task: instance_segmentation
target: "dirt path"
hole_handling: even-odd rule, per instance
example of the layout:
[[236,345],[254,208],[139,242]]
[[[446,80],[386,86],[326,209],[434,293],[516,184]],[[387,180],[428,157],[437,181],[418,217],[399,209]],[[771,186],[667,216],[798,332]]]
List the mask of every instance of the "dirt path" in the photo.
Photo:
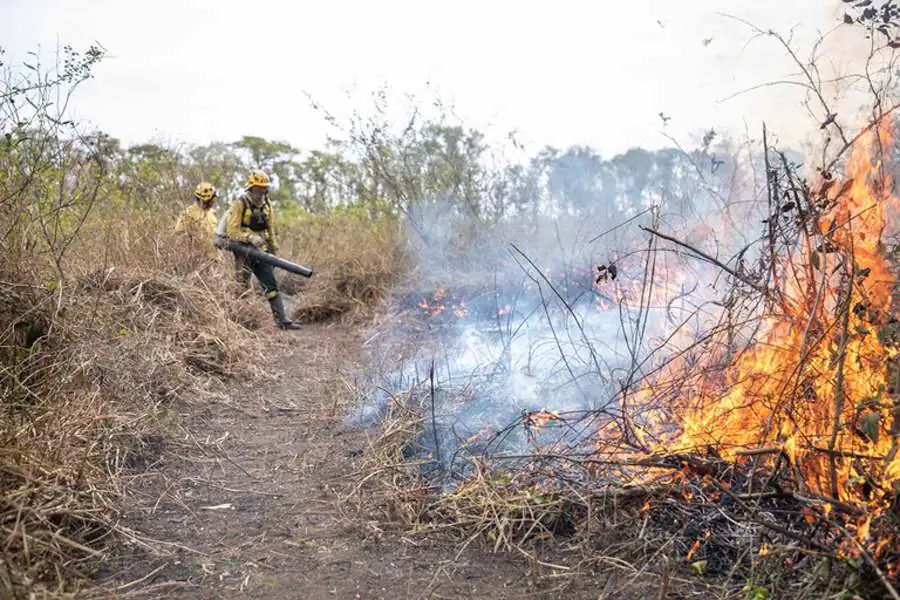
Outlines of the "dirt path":
[[[200,413],[179,415],[189,428],[180,444],[135,484],[136,504],[122,520],[141,537],[160,541],[152,550],[137,542],[133,554],[106,573],[128,583],[121,592],[155,598],[360,598],[364,599],[463,598],[557,598],[543,585],[534,587],[525,559],[473,549],[460,556],[449,541],[415,538],[381,523],[362,522],[342,512],[341,496],[350,489],[371,432],[344,427],[338,399],[346,392],[338,368],[357,354],[359,341],[345,326],[309,326],[298,332],[275,333],[267,354],[283,373],[260,389],[233,383],[222,400],[208,404]],[[597,588],[565,594],[571,598],[597,598]]]

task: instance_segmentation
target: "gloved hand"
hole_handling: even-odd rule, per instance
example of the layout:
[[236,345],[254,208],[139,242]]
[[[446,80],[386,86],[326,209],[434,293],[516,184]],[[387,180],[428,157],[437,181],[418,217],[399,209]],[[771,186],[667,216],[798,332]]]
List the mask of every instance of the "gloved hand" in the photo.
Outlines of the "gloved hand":
[[257,234],[251,234],[248,239],[249,243],[255,247],[260,248],[266,244],[265,239],[261,236]]

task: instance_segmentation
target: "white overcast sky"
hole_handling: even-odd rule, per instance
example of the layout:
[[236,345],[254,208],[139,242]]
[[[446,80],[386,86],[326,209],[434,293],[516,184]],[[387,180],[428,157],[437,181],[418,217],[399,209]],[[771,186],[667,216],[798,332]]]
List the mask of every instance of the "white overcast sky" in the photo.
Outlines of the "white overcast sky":
[[[769,87],[722,102],[733,93],[798,71],[772,39],[752,40],[748,27],[716,13],[727,13],[788,35],[793,27],[797,48],[806,57],[817,34],[837,27],[841,4],[838,0],[666,0],[520,1],[479,0],[429,1],[123,0],[0,0],[0,43],[12,59],[40,46],[48,59],[58,40],[81,48],[97,40],[111,53],[77,97],[76,116],[129,144],[152,140],[202,143],[254,135],[289,141],[304,150],[321,144],[329,126],[308,106],[305,91],[341,115],[352,107],[345,93],[352,88],[358,105],[368,107],[367,92],[385,83],[396,93],[421,93],[427,81],[436,95],[454,104],[461,119],[500,140],[512,129],[532,149],[545,145],[590,144],[608,156],[633,146],[658,147],[669,143],[661,134],[660,110],[673,118],[666,130],[683,140],[709,126],[736,131],[758,130],[763,119],[788,142],[817,129],[800,106],[801,95],[797,87]],[[859,31],[842,30],[825,45],[830,57],[844,70],[866,50]]]

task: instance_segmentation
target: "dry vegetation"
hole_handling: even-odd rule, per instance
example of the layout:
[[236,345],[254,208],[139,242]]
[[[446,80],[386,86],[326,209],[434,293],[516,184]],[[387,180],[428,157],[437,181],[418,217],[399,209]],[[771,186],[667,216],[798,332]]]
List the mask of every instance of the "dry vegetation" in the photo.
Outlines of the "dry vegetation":
[[[107,211],[97,210],[85,222],[85,228],[109,233],[76,238],[61,277],[50,268],[41,269],[39,255],[5,265],[0,292],[3,403],[0,520],[4,544],[0,581],[4,594],[41,590],[61,592],[78,588],[107,550],[130,534],[117,529],[116,510],[127,494],[122,478],[151,468],[164,451],[173,428],[170,415],[233,377],[251,378],[261,366],[261,336],[273,333],[268,307],[257,297],[238,297],[231,281],[232,268],[230,255],[206,263],[172,238],[173,215],[152,214],[143,219],[133,213],[106,220]],[[381,234],[368,240],[360,230],[331,228],[324,245],[319,238],[294,241],[293,248],[322,270],[315,283],[302,291],[300,312],[305,320],[317,320],[371,308],[390,275],[392,248]],[[351,252],[368,244],[379,250],[371,253]]]
[[289,242],[289,253],[302,259],[305,263],[316,265],[315,277],[305,282],[295,275],[284,279],[287,291],[303,290],[291,315],[298,322],[313,322],[350,315],[354,317],[371,315],[371,310],[390,294],[392,287],[407,267],[408,259],[404,245],[405,233],[402,224],[398,219],[386,216],[371,218],[363,212],[353,210],[302,215],[284,229]]
[[[866,540],[879,548],[878,561],[847,527],[841,514],[859,515],[854,508],[838,505],[830,519],[822,515],[820,501],[789,488],[797,485],[786,459],[773,471],[770,463],[756,461],[754,452],[736,461],[693,452],[678,454],[662,451],[627,460],[596,453],[550,447],[527,456],[508,456],[457,448],[455,478],[435,466],[431,448],[419,444],[432,434],[431,398],[427,390],[418,389],[391,399],[383,419],[381,435],[372,442],[356,488],[345,500],[359,518],[387,523],[402,522],[411,534],[440,535],[458,540],[460,555],[470,545],[523,557],[537,585],[562,592],[581,575],[605,582],[600,598],[686,598],[701,594],[723,599],[810,598],[892,598],[896,581],[889,563],[895,561],[896,509],[872,523],[874,535]],[[510,424],[510,428],[553,426],[537,414]],[[612,454],[623,448],[607,439]]]
[[[236,297],[229,255],[195,270],[190,268],[203,261],[188,257],[171,236],[172,219],[160,219],[152,228],[133,218],[125,248],[120,222],[98,219],[91,227],[116,229],[118,235],[77,240],[62,276],[37,268],[4,272],[0,292],[3,403],[0,520],[4,542],[0,584],[3,590],[70,590],[88,575],[107,547],[113,547],[128,533],[117,530],[115,514],[124,494],[123,477],[149,469],[165,450],[175,406],[184,406],[233,377],[253,377],[262,360],[260,334],[272,334],[269,308],[257,297]],[[323,265],[324,280],[303,291],[300,312],[310,321],[370,308],[390,272],[379,271],[367,279],[365,270],[382,263],[381,253],[355,254],[351,265],[362,269],[343,279],[335,274],[346,257],[333,250],[367,243],[358,232],[330,232],[330,261],[315,255],[310,264]],[[108,256],[102,265],[94,263],[94,256]]]
[[[166,451],[168,437],[177,429],[172,415],[235,377],[252,378],[260,370],[262,337],[274,331],[268,307],[260,298],[235,293],[231,255],[211,256],[173,233],[173,223],[204,167],[197,164],[118,163],[111,157],[105,136],[85,136],[63,118],[65,106],[55,102],[57,92],[67,99],[102,54],[81,55],[66,49],[66,64],[46,73],[40,68],[24,82],[8,71],[0,127],[6,136],[0,143],[0,244],[4,259],[0,269],[0,539],[0,595],[4,597],[62,597],[80,591],[80,598],[89,595],[91,577],[104,557],[132,535],[117,524],[117,512],[127,500],[129,478],[151,468]],[[317,321],[374,304],[402,261],[388,225],[368,232],[363,223],[335,220],[299,228],[287,245],[321,273],[303,293],[302,319]]]
[[[226,277],[213,277],[218,266],[210,266],[205,274],[191,272],[181,275],[163,266],[180,264],[184,249],[170,241],[171,220],[160,219],[159,226],[151,229],[139,222],[123,232],[141,232],[142,239],[123,242],[121,221],[105,220],[101,210],[86,218],[86,226],[116,230],[116,235],[75,239],[62,274],[41,268],[40,243],[28,260],[6,263],[2,279],[2,384],[3,394],[2,449],[3,499],[0,503],[4,544],[2,589],[66,591],[76,586],[107,547],[122,540],[116,526],[116,508],[123,499],[122,476],[150,468],[165,449],[171,406],[188,402],[228,377],[252,375],[254,360],[259,358],[259,341],[252,330],[269,321],[251,299],[237,299]],[[236,312],[244,316],[239,324],[229,316]]]

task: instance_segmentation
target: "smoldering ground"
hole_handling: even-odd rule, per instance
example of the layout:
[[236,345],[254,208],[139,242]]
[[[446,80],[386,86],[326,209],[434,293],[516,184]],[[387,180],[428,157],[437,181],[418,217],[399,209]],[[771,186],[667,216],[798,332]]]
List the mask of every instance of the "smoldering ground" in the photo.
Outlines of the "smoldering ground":
[[[353,425],[373,425],[400,397],[417,407],[423,417],[424,429],[407,451],[430,462],[427,470],[442,473],[450,483],[463,472],[461,456],[527,455],[536,447],[555,447],[570,452],[596,435],[596,421],[621,416],[621,391],[653,376],[666,359],[685,350],[723,319],[722,296],[727,288],[718,268],[687,250],[668,244],[646,230],[656,231],[680,239],[705,254],[731,264],[752,265],[759,251],[752,243],[762,235],[764,209],[745,193],[725,195],[720,189],[699,187],[689,190],[659,188],[630,203],[623,199],[601,212],[616,215],[615,221],[598,217],[598,209],[572,215],[547,202],[540,213],[512,215],[488,228],[444,202],[420,203],[416,214],[409,214],[409,252],[414,258],[413,269],[385,306],[390,316],[366,341],[369,370],[359,374],[363,394],[358,409],[346,418]],[[735,162],[721,172],[731,176],[740,169]]]

